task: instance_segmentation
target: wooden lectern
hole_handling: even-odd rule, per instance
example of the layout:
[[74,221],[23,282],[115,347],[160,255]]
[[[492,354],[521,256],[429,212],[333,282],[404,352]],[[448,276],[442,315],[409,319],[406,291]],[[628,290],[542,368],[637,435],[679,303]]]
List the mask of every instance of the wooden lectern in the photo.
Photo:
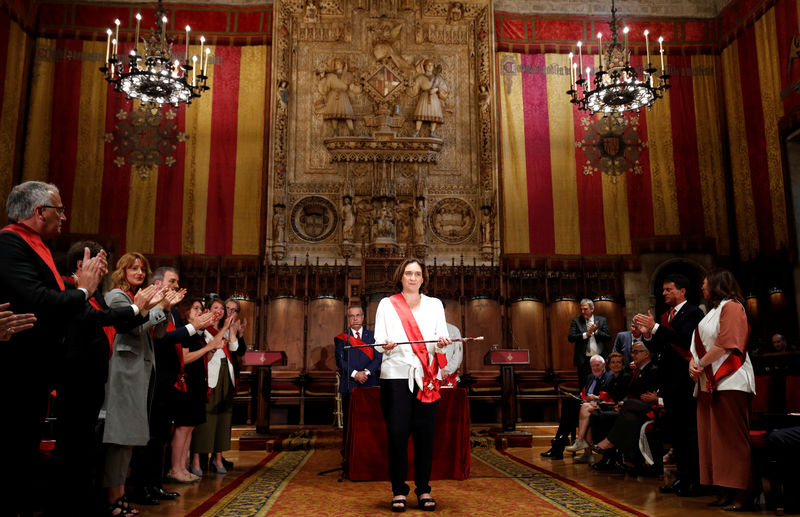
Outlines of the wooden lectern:
[[260,435],[265,435],[269,434],[269,403],[271,395],[271,367],[286,365],[288,360],[284,351],[254,351],[245,353],[243,362],[245,366],[252,366],[256,368],[258,372],[258,377],[257,388],[258,392],[257,407],[256,432]]
[[529,350],[523,349],[498,349],[488,351],[484,357],[484,365],[499,365],[501,369],[502,401],[502,432],[494,434],[498,442],[505,441],[507,445],[518,447],[532,447],[532,434],[516,430],[517,407],[515,382],[513,365],[526,365],[530,364]]

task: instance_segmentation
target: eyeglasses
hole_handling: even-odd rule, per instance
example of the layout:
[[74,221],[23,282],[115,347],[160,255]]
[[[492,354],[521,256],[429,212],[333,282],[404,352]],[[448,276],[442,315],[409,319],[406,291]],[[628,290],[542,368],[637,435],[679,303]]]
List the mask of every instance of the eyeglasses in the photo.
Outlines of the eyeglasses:
[[63,206],[41,205],[41,208],[46,209],[55,209],[59,215],[63,215],[65,212],[65,207]]
[[359,318],[363,317],[363,314],[348,314],[347,317],[350,318]]
[[226,307],[225,310],[229,312],[233,312],[238,313],[240,312],[240,309],[233,307]]
[[646,352],[643,350],[633,350],[632,349],[631,354],[635,354],[644,353]]

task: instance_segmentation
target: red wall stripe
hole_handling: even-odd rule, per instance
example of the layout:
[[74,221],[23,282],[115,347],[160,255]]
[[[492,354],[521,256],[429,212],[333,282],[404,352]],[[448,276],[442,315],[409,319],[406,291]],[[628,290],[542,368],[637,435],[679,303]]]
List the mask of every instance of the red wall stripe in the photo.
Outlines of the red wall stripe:
[[750,166],[750,178],[752,187],[757,229],[758,229],[761,250],[774,250],[774,236],[773,219],[769,177],[767,165],[767,158],[764,117],[761,99],[760,85],[757,64],[757,52],[755,38],[755,29],[752,25],[738,40],[740,71],[744,115]]
[[[555,252],[554,229],[554,215],[551,173],[549,127],[549,120],[547,108],[547,76],[543,73],[529,73],[521,72],[525,134],[526,168],[528,199],[529,248],[531,253],[540,254],[550,254]],[[545,70],[545,55],[521,55],[521,65],[531,66],[530,70]]]
[[[159,168],[158,183],[156,197],[156,225],[154,239],[154,254],[181,254],[182,248],[182,232],[183,196],[186,142],[178,142],[175,151],[171,156],[175,158],[175,163],[170,167],[162,164]],[[177,110],[177,116],[174,120],[177,126],[177,131],[185,132],[185,123],[186,105],[181,105]]]
[[[104,144],[104,166],[101,191],[101,208],[100,219],[98,228],[101,235],[112,235],[120,237],[120,244],[119,255],[126,250],[126,241],[129,199],[129,192],[131,168],[127,163],[122,167],[117,167],[114,161],[117,156],[114,150],[115,142]],[[116,114],[121,109],[130,113],[132,103],[125,100],[124,96],[116,92],[109,86],[107,92],[106,124],[105,131],[113,134],[118,120]],[[143,229],[143,231],[154,231],[151,229]]]
[[[797,6],[795,1],[783,0],[776,3],[775,8],[775,20],[778,46],[779,62],[779,69],[781,85],[781,90],[787,89],[792,82],[800,81],[800,64],[794,63],[791,79],[787,79],[787,70],[790,50],[788,44],[798,32]],[[787,112],[798,103],[798,97],[796,93],[792,92],[784,99],[784,111]]]
[[207,221],[206,226],[206,253],[213,255],[230,255],[232,251],[233,208],[234,198],[237,134],[239,80],[240,71],[241,47],[223,47],[217,46],[214,50],[215,56],[221,64],[216,67],[212,87],[211,147],[210,154]]
[[[584,174],[584,166],[586,162],[586,157],[582,150],[576,148],[575,153],[576,168],[573,173],[577,175],[577,195],[579,211],[581,254],[586,255],[597,255],[606,253],[605,237],[603,199],[602,172],[597,171],[590,175]],[[581,117],[590,116],[573,105],[574,139],[579,142],[583,137],[585,132],[581,123]],[[585,67],[591,65],[594,69],[593,56],[584,55],[581,65],[585,77]],[[565,98],[568,102],[568,97],[564,94]]]
[[[63,204],[67,207],[67,214],[80,207],[73,207],[72,203],[77,155],[79,104],[82,64],[80,60],[71,60],[69,52],[82,53],[83,42],[72,40],[57,40],[56,45],[57,61],[54,68],[54,77],[60,78],[58,86],[53,89],[52,122],[53,131],[50,148],[50,180],[59,187]],[[70,231],[70,218],[68,217],[62,231],[66,233]],[[97,80],[102,80],[99,71]]]
[[[629,228],[631,239],[650,237],[654,235],[654,222],[652,192],[652,185],[649,154],[649,147],[644,147],[639,158],[642,174],[626,173],[629,221]],[[638,113],[639,124],[638,131],[639,138],[643,142],[648,142],[647,120],[644,109]],[[640,56],[631,56],[631,65],[640,66],[644,59]]]
[[[672,75],[671,82],[673,86],[669,91],[672,126],[673,156],[677,195],[680,229],[681,235],[704,236],[704,217],[698,155],[696,120],[694,106],[693,77],[689,74],[678,73]],[[669,62],[670,66],[680,70],[691,70],[691,56],[671,56]]]

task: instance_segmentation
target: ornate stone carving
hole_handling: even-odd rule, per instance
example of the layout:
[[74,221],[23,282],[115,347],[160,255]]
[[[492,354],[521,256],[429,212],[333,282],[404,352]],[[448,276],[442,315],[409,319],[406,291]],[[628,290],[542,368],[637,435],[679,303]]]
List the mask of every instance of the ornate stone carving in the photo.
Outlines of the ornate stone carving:
[[310,196],[300,200],[292,209],[291,218],[292,230],[302,239],[306,241],[315,242],[323,241],[332,235],[338,224],[338,217],[335,209],[333,205],[328,199],[317,196]]
[[341,213],[342,223],[342,239],[343,243],[352,243],[355,237],[356,209],[353,204],[353,200],[351,196],[347,195],[343,197]]
[[441,74],[441,67],[437,68],[431,59],[425,59],[418,66],[418,74],[411,83],[410,92],[411,97],[418,97],[416,108],[412,117],[416,124],[413,136],[418,136],[423,122],[429,122],[431,127],[430,136],[434,138],[437,125],[444,123],[443,102],[449,97],[449,89]]
[[272,228],[272,239],[273,243],[272,252],[273,256],[279,260],[284,258],[285,250],[285,206],[279,203],[274,205],[273,209]]
[[446,198],[437,202],[432,209],[430,217],[430,226],[432,231],[435,236],[446,243],[457,244],[465,241],[474,231],[476,222],[475,215],[471,206],[464,200],[457,198]]
[[349,71],[347,63],[339,58],[335,58],[331,69],[323,69],[317,72],[319,76],[318,91],[322,96],[314,106],[322,113],[325,120],[330,121],[333,135],[339,135],[338,128],[338,122],[343,121],[349,129],[351,136],[354,132],[354,122],[355,117],[349,93],[357,94],[361,92],[361,88],[355,80],[355,75]]

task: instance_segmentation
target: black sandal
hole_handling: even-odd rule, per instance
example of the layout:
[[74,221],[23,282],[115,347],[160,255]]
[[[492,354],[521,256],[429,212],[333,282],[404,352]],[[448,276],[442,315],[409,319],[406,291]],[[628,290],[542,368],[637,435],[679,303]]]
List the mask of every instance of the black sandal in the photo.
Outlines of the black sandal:
[[124,495],[112,503],[107,503],[107,514],[111,517],[131,517],[139,514],[139,512],[131,507]]
[[419,508],[423,511],[431,512],[436,510],[436,501],[431,497],[425,497],[418,500]]
[[406,511],[407,507],[407,499],[392,499],[391,506],[392,512],[397,513],[401,513]]

